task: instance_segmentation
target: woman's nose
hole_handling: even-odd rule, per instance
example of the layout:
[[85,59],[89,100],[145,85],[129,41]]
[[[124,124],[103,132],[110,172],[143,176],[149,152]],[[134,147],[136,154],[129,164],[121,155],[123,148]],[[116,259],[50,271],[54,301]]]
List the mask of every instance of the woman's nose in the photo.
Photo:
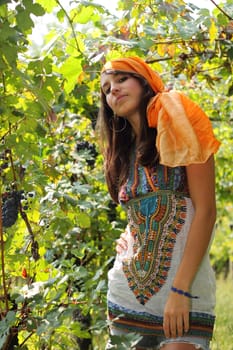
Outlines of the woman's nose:
[[113,94],[119,91],[119,86],[118,88],[117,84],[112,84],[111,89],[110,90],[112,94],[113,92]]

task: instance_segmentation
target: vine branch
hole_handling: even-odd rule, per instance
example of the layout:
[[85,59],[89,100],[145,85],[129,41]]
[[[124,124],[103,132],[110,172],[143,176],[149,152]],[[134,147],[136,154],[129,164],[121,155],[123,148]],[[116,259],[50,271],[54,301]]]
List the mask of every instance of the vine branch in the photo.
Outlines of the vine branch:
[[224,11],[214,0],[209,0],[219,9],[220,13],[221,11],[230,21],[233,20],[233,18]]
[[74,38],[76,45],[77,51],[81,53],[82,55],[82,52],[79,46],[79,43],[78,43],[75,31],[73,24],[73,22],[68,13],[61,3],[59,2],[61,1],[57,0],[56,1],[59,6],[63,11],[70,25]]
[[0,196],[0,243],[1,257],[1,261],[2,279],[2,283],[4,295],[3,295],[5,303],[6,311],[5,309],[6,314],[9,310],[8,297],[7,292],[6,281],[5,270],[5,266],[4,247],[4,240],[3,233],[2,214],[2,196]]
[[[153,42],[158,45],[161,44],[165,45],[166,44],[187,44],[189,45],[193,43],[203,43],[208,42],[211,40],[208,38],[203,38],[202,40],[198,39],[190,39],[186,40],[182,39],[170,39],[162,41],[154,40]],[[223,38],[217,38],[216,37],[215,42],[223,42],[226,40]]]

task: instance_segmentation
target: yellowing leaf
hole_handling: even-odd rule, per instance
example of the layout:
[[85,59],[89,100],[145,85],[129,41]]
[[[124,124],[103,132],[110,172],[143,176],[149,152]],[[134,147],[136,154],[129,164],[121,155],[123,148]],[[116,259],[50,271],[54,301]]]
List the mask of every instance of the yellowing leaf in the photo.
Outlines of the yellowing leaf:
[[192,47],[195,52],[200,52],[201,50],[200,43],[198,42],[193,42],[190,46]]
[[82,71],[77,78],[77,81],[80,85],[82,83],[85,77],[85,73]]
[[168,44],[167,51],[168,55],[169,53],[169,56],[174,57],[175,56],[176,46],[173,44],[169,45]]
[[166,52],[167,45],[165,44],[159,44],[158,47],[157,52],[159,55],[160,56],[164,56]]
[[217,37],[218,31],[218,30],[213,19],[211,19],[211,24],[209,30],[209,35],[211,44],[215,39]]

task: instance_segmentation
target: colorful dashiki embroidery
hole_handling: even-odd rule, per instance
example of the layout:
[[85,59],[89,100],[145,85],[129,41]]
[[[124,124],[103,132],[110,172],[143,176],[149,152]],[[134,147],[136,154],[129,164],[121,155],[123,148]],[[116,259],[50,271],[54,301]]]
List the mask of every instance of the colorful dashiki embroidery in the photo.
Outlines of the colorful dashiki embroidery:
[[[132,200],[128,206],[129,226],[131,234],[134,236],[133,257],[123,260],[123,270],[126,276],[130,288],[133,292],[140,303],[145,304],[154,294],[160,290],[162,286],[166,281],[171,262],[172,254],[177,235],[180,231],[184,222],[186,211],[186,201],[180,197],[174,206],[173,194],[169,193],[165,193],[165,195],[160,194],[144,198],[140,200]],[[160,248],[162,244],[163,249]]]
[[[170,168],[159,164],[151,169],[139,166],[133,155],[131,163],[128,181],[121,189],[119,196],[120,201],[127,211],[128,217],[127,235],[126,236],[128,248],[116,257],[113,268],[108,273],[108,316],[112,323],[112,327],[147,335],[163,335],[163,310],[176,272],[182,258],[184,247],[194,213],[194,209],[189,194],[185,167]],[[191,321],[189,335],[212,337],[214,323],[215,289],[215,277],[209,261],[208,253],[207,253],[192,284],[191,294],[198,295],[199,299],[191,300],[190,317]]]

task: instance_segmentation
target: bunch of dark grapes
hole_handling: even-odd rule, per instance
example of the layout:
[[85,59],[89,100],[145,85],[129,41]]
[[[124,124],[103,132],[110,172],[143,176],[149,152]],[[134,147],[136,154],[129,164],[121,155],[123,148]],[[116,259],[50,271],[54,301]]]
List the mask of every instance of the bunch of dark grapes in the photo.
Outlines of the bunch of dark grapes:
[[16,221],[18,217],[18,214],[21,196],[21,192],[17,191],[13,191],[11,192],[7,192],[3,194],[2,209],[2,221],[3,227],[7,228],[13,226]]
[[95,158],[97,157],[98,153],[97,153],[95,145],[90,143],[87,141],[78,141],[76,145],[76,150],[79,154],[79,152],[85,150],[89,151],[90,156],[91,157],[86,160],[88,165],[91,167],[93,167],[95,164]]
[[18,214],[20,206],[24,211],[28,210],[34,196],[35,196],[34,192],[30,192],[26,193],[22,190],[20,191],[16,191],[6,192],[2,195],[2,219],[3,227],[9,228],[10,227],[15,224],[16,221],[18,217]]

